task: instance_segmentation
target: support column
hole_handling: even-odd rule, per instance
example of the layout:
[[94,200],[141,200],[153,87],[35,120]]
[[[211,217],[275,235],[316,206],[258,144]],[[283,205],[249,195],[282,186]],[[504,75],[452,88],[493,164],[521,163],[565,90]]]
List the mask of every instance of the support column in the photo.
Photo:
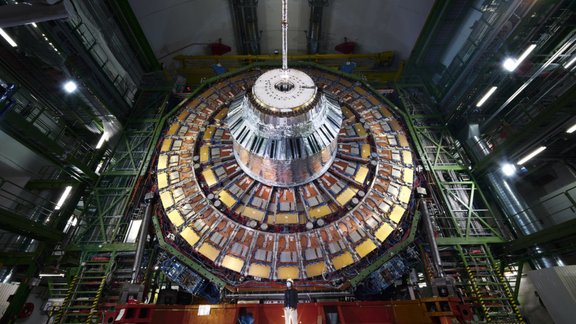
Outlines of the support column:
[[324,7],[327,5],[327,0],[309,0],[310,10],[310,14],[309,27],[307,33],[307,50],[308,54],[315,54],[319,53],[320,49],[320,42],[322,22],[323,12]]
[[258,0],[230,0],[230,7],[231,7],[238,53],[243,54],[256,55],[260,55],[260,31],[258,27],[257,10]]
[[144,200],[146,204],[146,207],[139,235],[137,246],[136,253],[132,270],[132,275],[131,282],[132,284],[136,283],[136,280],[140,271],[141,262],[143,257],[144,250],[149,230],[149,226],[152,213],[153,206],[154,192],[148,192],[145,196]]

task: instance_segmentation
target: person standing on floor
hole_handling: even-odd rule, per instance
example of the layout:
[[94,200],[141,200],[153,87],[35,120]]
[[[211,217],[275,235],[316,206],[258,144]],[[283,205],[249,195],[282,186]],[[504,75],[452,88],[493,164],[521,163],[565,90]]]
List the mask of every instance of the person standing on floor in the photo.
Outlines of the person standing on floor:
[[284,294],[284,312],[285,324],[298,324],[297,308],[298,300],[298,295],[297,291],[293,287],[294,283],[292,279],[288,279],[286,285],[287,283],[287,288]]

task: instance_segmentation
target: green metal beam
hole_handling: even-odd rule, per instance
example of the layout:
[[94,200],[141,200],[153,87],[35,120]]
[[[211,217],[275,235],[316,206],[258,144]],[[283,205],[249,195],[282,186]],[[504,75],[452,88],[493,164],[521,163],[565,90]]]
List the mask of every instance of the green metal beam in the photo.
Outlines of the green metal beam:
[[221,279],[209,271],[202,265],[194,261],[187,256],[186,256],[165,241],[163,235],[158,219],[155,215],[152,218],[152,219],[159,245],[162,249],[170,253],[179,259],[179,261],[185,264],[198,273],[219,287],[222,288],[226,286],[226,283]]
[[24,217],[7,210],[0,208],[0,228],[7,231],[42,241],[50,241],[54,242],[62,240],[64,238],[64,234],[60,231],[54,229],[46,225],[27,219]]
[[576,218],[563,223],[549,227],[536,233],[519,238],[510,242],[503,247],[509,253],[515,253],[532,246],[550,242],[572,235],[576,235]]
[[86,206],[80,218],[83,222],[82,227],[75,239],[75,243],[108,243],[118,241],[124,234],[120,232],[127,221],[127,214],[130,200],[137,196],[137,190],[142,188],[137,186],[142,176],[146,176],[148,165],[162,129],[163,121],[162,117],[167,104],[167,93],[142,91],[136,102],[133,114],[138,119],[130,119],[124,130],[120,140],[112,150],[111,161],[103,171],[87,201]]
[[479,237],[442,237],[436,238],[437,245],[454,245],[459,244],[463,245],[472,244],[478,245],[476,244],[497,243],[504,243],[505,241],[499,237],[493,236]]
[[136,243],[105,243],[103,244],[76,244],[68,246],[66,249],[67,252],[104,252],[125,251],[136,251]]

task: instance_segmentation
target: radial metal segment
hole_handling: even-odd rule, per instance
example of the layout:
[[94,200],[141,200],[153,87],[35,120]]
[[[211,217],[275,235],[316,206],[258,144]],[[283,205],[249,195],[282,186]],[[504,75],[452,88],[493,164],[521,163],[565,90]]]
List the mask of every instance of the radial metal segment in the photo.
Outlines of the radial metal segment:
[[[157,182],[164,213],[161,218],[165,240],[192,258],[202,258],[207,266],[229,269],[225,276],[255,277],[273,280],[291,278],[322,278],[322,275],[350,267],[395,237],[399,227],[405,221],[414,177],[412,151],[401,123],[384,103],[360,84],[322,70],[310,68],[300,71],[289,69],[290,82],[295,86],[287,90],[276,88],[279,70],[251,70],[215,83],[185,103],[165,132],[160,147],[157,169]],[[261,172],[267,162],[279,168],[268,175]],[[296,100],[283,100],[292,94],[299,93]],[[317,146],[307,143],[317,135]],[[251,156],[244,161],[242,155]]]

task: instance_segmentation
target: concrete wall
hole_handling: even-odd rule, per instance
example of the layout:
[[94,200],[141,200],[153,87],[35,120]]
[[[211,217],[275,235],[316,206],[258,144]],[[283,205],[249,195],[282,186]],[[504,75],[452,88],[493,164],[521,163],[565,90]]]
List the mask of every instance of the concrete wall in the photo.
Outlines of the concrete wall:
[[[344,41],[344,37],[358,43],[358,53],[371,53],[389,50],[397,51],[402,59],[408,58],[435,0],[329,0],[324,12],[321,40],[321,53],[334,53],[334,47]],[[172,57],[176,54],[197,55],[208,54],[207,43],[215,42],[220,38],[236,52],[230,0],[198,0],[192,1],[170,0],[163,1],[145,0],[130,0],[133,9],[156,55],[167,68],[173,64]],[[261,53],[269,53],[281,48],[281,30],[280,26],[281,8],[281,0],[259,0],[258,5],[258,22],[261,33]],[[306,53],[306,32],[309,24],[310,8],[307,0],[289,0],[289,53]]]

